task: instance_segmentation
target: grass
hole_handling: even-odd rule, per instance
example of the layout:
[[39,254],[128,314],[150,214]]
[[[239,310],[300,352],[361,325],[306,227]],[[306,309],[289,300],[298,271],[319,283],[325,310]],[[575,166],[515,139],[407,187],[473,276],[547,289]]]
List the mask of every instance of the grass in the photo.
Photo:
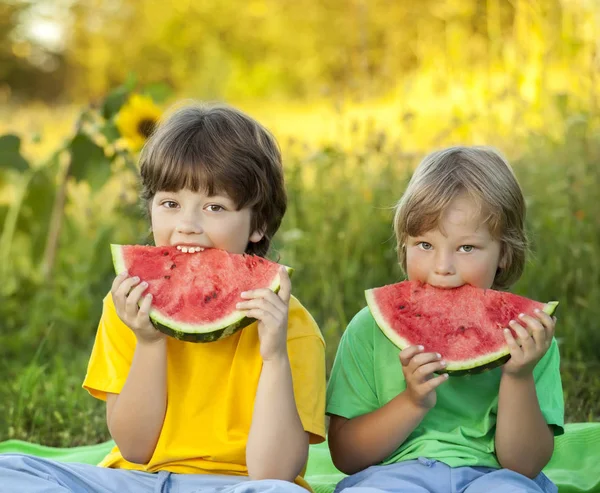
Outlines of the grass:
[[[29,230],[15,236],[8,278],[3,280],[0,297],[0,439],[17,438],[51,445],[66,446],[94,443],[107,439],[103,404],[87,394],[81,387],[101,308],[101,299],[109,289],[113,276],[108,243],[140,243],[147,233],[147,226],[130,196],[111,193],[109,189],[93,196],[83,187],[73,187],[56,267],[52,280],[43,284],[28,274],[29,264],[25,258],[32,250]],[[401,280],[403,276],[397,264],[391,224],[392,209],[420,155],[404,148],[386,133],[361,127],[348,135],[355,145],[311,144],[287,143],[286,148],[286,175],[289,194],[288,212],[273,247],[283,263],[295,266],[294,292],[317,319],[327,341],[327,361],[330,368],[339,338],[350,318],[365,305],[363,289]],[[600,311],[600,204],[596,198],[600,183],[600,141],[595,121],[585,115],[560,122],[562,129],[553,128],[553,135],[532,135],[516,144],[506,141],[506,148],[528,200],[528,230],[533,246],[525,272],[513,291],[540,300],[560,299],[557,330],[562,359],[567,421],[592,421],[600,419],[600,333],[596,329]],[[450,131],[446,141],[461,139]]]

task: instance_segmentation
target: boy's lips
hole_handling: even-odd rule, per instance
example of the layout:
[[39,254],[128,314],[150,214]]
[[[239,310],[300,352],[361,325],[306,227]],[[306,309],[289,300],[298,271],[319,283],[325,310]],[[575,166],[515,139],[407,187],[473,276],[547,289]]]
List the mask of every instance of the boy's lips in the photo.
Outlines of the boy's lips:
[[459,287],[461,286],[453,285],[449,285],[435,284],[431,284],[431,286],[432,286],[439,289],[454,289]]

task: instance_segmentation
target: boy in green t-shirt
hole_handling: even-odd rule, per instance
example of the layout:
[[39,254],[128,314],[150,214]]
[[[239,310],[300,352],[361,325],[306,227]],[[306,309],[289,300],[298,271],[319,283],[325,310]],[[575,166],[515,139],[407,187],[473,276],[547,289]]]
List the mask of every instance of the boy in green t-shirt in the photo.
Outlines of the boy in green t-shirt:
[[[512,358],[502,367],[478,375],[450,378],[445,374],[435,374],[444,368],[443,355],[423,352],[423,346],[411,346],[399,352],[379,329],[367,307],[355,316],[342,337],[328,386],[327,412],[330,416],[329,445],[335,466],[351,476],[342,480],[335,491],[379,491],[404,493],[429,492],[557,492],[556,486],[541,472],[553,453],[554,436],[563,433],[564,414],[558,348],[554,337],[555,319],[542,312],[523,314],[509,324],[516,334],[516,339],[507,328],[505,336]],[[506,289],[519,279],[525,262],[526,240],[524,230],[525,200],[509,164],[491,148],[453,147],[428,155],[418,167],[396,209],[394,223],[400,262],[409,279],[449,289],[467,284],[482,288]]]

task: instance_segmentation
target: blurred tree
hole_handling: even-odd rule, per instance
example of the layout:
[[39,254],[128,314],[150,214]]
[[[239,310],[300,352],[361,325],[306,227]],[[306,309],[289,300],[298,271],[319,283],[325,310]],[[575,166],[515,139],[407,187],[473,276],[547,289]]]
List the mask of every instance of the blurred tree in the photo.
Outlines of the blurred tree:
[[[174,0],[167,4],[150,0],[71,0],[63,55],[69,81],[61,88],[70,99],[99,98],[134,72],[141,83],[165,82],[181,93],[204,98],[304,98],[322,96],[363,99],[390,93],[411,82],[414,72],[428,72],[431,76],[433,93],[449,89],[449,81],[469,83],[483,76],[489,95],[503,91],[508,84],[514,91],[522,91],[528,102],[544,89],[561,90],[564,85],[550,70],[571,72],[573,63],[581,68],[583,79],[578,86],[585,92],[590,86],[590,71],[597,71],[596,43],[600,8],[593,2],[550,0],[535,2],[527,0],[423,0],[419,2],[391,2],[384,0],[233,0],[225,3],[220,0]],[[3,29],[0,40],[8,39],[18,13],[28,5],[14,1],[3,6],[7,13],[1,17],[10,20]],[[15,63],[15,46],[3,42],[1,50]],[[452,94],[460,103],[462,95]]]
[[34,6],[34,2],[22,0],[1,0],[0,5],[0,103],[7,100],[9,96],[19,99],[42,99],[49,100],[54,99],[64,92],[64,84],[65,68],[62,55],[53,53],[22,32],[23,20]]

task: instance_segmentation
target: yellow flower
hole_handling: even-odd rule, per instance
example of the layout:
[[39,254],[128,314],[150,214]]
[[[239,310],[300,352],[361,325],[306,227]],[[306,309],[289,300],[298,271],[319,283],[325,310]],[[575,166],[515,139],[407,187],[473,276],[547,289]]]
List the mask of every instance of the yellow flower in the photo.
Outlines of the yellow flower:
[[156,105],[150,97],[137,94],[133,94],[125,104],[124,104],[115,118],[115,123],[120,133],[127,143],[128,147],[134,151],[139,150],[153,131],[161,115],[161,111]]

